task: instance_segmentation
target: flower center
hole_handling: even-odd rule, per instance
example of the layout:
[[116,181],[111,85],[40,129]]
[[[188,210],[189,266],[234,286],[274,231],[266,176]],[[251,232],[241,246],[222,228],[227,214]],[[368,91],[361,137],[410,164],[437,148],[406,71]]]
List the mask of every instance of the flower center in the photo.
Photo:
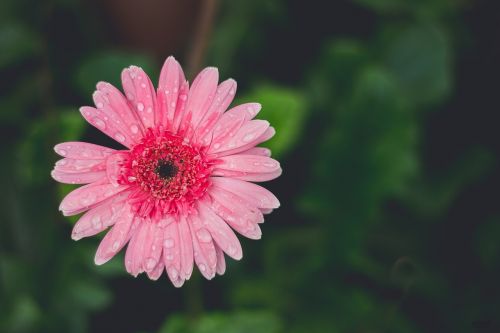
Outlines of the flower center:
[[159,160],[157,165],[155,169],[156,174],[161,178],[165,180],[167,180],[175,176],[178,171],[178,169],[171,161],[165,160]]
[[134,184],[138,187],[134,195],[137,211],[142,215],[175,213],[182,207],[186,205],[190,206],[196,200],[204,195],[209,185],[209,177],[212,168],[201,150],[189,145],[183,138],[169,132],[155,133],[150,130],[139,144],[132,147],[126,167],[126,179],[130,185]]

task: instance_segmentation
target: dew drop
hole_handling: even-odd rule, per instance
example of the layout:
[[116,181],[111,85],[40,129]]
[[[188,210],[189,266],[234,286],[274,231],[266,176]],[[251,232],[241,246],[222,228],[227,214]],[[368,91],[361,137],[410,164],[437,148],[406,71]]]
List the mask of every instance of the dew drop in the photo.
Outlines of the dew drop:
[[139,111],[143,111],[144,109],[144,104],[140,102],[138,103],[137,104],[137,108]]
[[96,106],[98,107],[96,108],[100,108],[98,109],[103,108],[103,106],[104,106],[102,102],[98,102]]
[[123,143],[125,140],[125,139],[124,135],[118,132],[119,133],[116,133],[114,137],[115,137],[116,140]]
[[166,248],[172,248],[174,245],[174,240],[171,238],[169,238],[164,240],[163,245]]
[[182,100],[185,101],[187,99],[187,95],[186,94],[182,94],[178,97]]
[[57,161],[56,164],[58,166],[62,166],[67,164],[67,161],[64,159]]
[[120,245],[120,242],[119,241],[115,241],[112,246],[112,251],[117,251]]
[[144,88],[146,88],[146,84],[145,83],[141,83],[141,87]]
[[216,149],[220,148],[221,144],[220,146],[220,143],[215,143],[214,145],[214,149]]
[[155,267],[157,263],[155,259],[151,258],[148,258],[146,261],[146,270],[151,270]]
[[200,265],[199,263],[199,269],[203,272],[207,271],[206,270],[206,268],[205,264],[201,263]]
[[137,134],[139,129],[138,130],[138,126],[134,124],[135,125],[131,125],[130,128],[130,129],[133,134]]
[[95,118],[94,121],[95,125],[100,128],[103,129],[106,127],[105,122],[102,120],[98,118]]
[[265,162],[263,165],[266,167],[273,168],[277,165],[273,162]]
[[102,225],[101,223],[101,219],[100,216],[97,215],[92,218],[92,224],[94,229],[100,229]]
[[171,266],[168,270],[172,279],[175,280],[178,278],[178,272],[176,268],[172,267]]
[[245,142],[249,142],[254,138],[254,134],[252,133],[248,133],[250,134],[246,134],[243,138],[244,143]]
[[212,239],[212,238],[209,232],[205,229],[201,229],[196,232],[198,238],[201,242],[206,243],[210,242]]

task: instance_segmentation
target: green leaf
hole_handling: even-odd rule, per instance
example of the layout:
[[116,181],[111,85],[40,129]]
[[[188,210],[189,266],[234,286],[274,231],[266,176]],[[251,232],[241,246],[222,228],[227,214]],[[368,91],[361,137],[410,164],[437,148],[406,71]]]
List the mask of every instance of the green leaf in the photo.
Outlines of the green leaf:
[[82,95],[86,97],[90,96],[95,89],[96,84],[100,81],[109,82],[119,89],[121,86],[121,74],[122,70],[129,66],[134,65],[143,68],[146,73],[150,76],[152,82],[156,83],[158,76],[156,68],[151,58],[141,54],[134,54],[116,51],[105,51],[105,52],[94,54],[85,60],[78,69],[76,75],[76,84]]
[[257,117],[269,121],[271,125],[276,129],[276,133],[274,137],[262,145],[271,149],[274,156],[281,157],[291,150],[297,142],[301,135],[303,130],[307,109],[306,101],[301,91],[270,84],[262,84],[254,88],[251,92],[240,99],[237,103],[252,102],[258,102],[262,104],[262,109]]
[[205,314],[200,318],[196,320],[183,315],[174,315],[168,318],[168,319],[158,333],[258,333],[262,332],[269,333],[276,333],[281,332],[281,323],[278,317],[269,312],[261,311],[240,311],[232,313],[211,313]]
[[59,139],[60,142],[69,141],[74,141],[83,136],[86,127],[86,123],[77,108],[61,108],[57,110],[58,117]]
[[91,310],[97,310],[102,308],[107,305],[111,302],[112,296],[111,292],[104,286],[95,281],[88,281],[78,280],[73,283],[69,291],[76,304]]
[[382,38],[389,40],[384,62],[399,82],[400,88],[407,98],[416,104],[433,103],[441,101],[451,91],[451,54],[448,37],[440,27],[428,23],[403,27],[394,27]]
[[20,24],[14,23],[7,23],[0,26],[0,49],[2,50],[0,53],[0,69],[25,59],[28,57],[37,55],[40,49],[41,44],[40,42],[41,38],[37,34]]

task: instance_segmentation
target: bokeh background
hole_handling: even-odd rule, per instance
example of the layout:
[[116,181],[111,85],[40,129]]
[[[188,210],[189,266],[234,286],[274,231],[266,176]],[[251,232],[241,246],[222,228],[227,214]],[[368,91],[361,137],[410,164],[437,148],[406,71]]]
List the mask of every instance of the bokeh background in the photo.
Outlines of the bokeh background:
[[[500,140],[498,128],[500,60],[500,16],[493,0],[306,0],[187,0],[101,1],[53,0],[49,1],[1,0],[0,5],[0,122],[1,152],[0,175],[0,332],[240,333],[363,332],[500,332]],[[267,218],[261,241],[242,240],[245,256],[241,262],[230,261],[225,275],[207,282],[197,274],[181,289],[175,289],[165,277],[155,283],[142,276],[135,279],[124,272],[122,255],[99,268],[92,261],[99,239],[70,240],[73,219],[62,217],[57,208],[60,200],[71,188],[56,183],[48,176],[57,156],[52,151],[53,144],[70,139],[117,146],[79,117],[78,106],[89,105],[96,81],[105,80],[118,85],[121,68],[133,64],[142,66],[156,82],[163,60],[172,53],[186,68],[190,80],[203,65],[219,66],[221,78],[235,77],[239,84],[238,101],[260,101],[264,107],[259,117],[270,120],[278,133],[268,144],[284,167],[283,176],[265,185],[279,196],[283,206]]]

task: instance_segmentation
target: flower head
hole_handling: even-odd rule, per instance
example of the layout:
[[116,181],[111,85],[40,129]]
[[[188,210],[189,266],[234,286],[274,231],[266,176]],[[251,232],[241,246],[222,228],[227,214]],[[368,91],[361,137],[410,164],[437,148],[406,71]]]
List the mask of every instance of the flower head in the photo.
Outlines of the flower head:
[[242,104],[226,111],[233,99],[237,83],[231,79],[218,84],[218,70],[212,67],[204,69],[189,87],[179,63],[172,57],[168,57],[162,69],[157,90],[142,69],[132,66],[122,71],[122,82],[125,95],[109,83],[99,82],[93,96],[95,107],[81,107],[81,114],[91,124],[127,148],[120,151],[84,142],[67,142],[56,145],[54,150],[64,158],[57,162],[51,175],[59,182],[85,185],[69,193],[61,202],[60,209],[66,216],[84,213],[73,228],[72,238],[76,240],[94,235],[110,227],[97,249],[94,263],[101,265],[111,259],[126,245],[125,265],[128,272],[135,276],[145,271],[151,279],[157,280],[165,269],[174,286],[180,287],[191,276],[194,262],[207,280],[225,272],[224,253],[237,260],[243,256],[241,246],[233,230],[248,238],[258,239],[262,236],[259,225],[264,220],[263,216],[279,206],[278,200],[271,192],[254,183],[273,179],[281,175],[281,168],[268,149],[255,146],[274,136],[274,130],[266,120],[252,120],[261,109],[258,103]]

